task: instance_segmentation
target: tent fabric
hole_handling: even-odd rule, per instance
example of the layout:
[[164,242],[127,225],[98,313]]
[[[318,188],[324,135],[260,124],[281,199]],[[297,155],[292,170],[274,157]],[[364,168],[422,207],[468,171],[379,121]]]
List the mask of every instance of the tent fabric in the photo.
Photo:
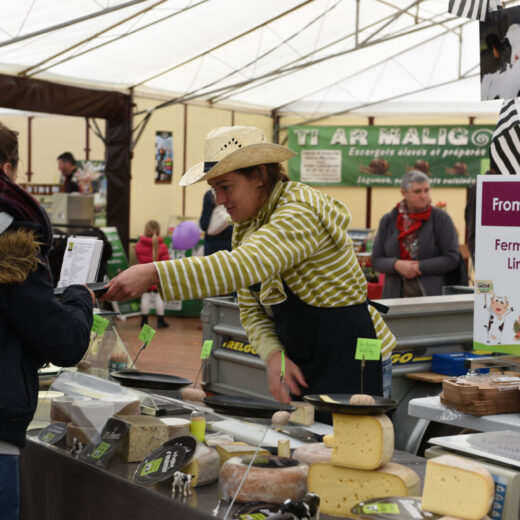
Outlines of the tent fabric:
[[[153,92],[181,101],[194,99],[208,101],[217,107],[233,105],[275,110],[279,113],[298,112],[314,114],[387,110],[390,103],[402,112],[408,106],[428,106],[432,112],[437,101],[454,111],[497,113],[501,104],[494,101],[480,103],[478,22],[448,14],[448,0],[247,0],[76,0],[72,2],[57,0],[18,0],[9,5],[0,22],[0,73],[52,80],[126,92],[132,87],[135,95]],[[507,7],[519,3],[507,0]]]

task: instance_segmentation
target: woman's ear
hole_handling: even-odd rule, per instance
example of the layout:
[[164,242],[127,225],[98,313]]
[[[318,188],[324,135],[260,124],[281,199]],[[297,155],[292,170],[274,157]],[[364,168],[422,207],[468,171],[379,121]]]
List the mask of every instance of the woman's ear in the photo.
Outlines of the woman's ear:
[[12,166],[12,163],[8,162],[5,162],[2,166],[1,168],[5,175],[10,179],[14,181],[16,176],[15,171]]
[[267,182],[267,170],[265,165],[263,164],[262,164],[257,166],[258,175],[257,176],[258,183],[258,187],[266,186]]

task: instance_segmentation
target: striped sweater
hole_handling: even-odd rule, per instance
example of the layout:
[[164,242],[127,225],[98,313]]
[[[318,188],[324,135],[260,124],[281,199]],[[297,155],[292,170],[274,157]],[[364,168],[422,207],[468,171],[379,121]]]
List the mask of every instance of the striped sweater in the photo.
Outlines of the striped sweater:
[[[237,289],[241,321],[251,344],[265,362],[274,351],[283,348],[277,336],[274,323],[268,315],[269,306],[283,302],[286,298],[282,278],[297,297],[309,305],[319,307],[341,307],[365,302],[367,293],[366,280],[357,261],[347,229],[351,215],[344,205],[307,185],[296,182],[278,183],[256,218],[235,224],[231,251],[220,251],[207,257],[189,257],[155,264],[159,274],[161,295],[167,300],[177,299],[184,300],[229,293]],[[375,308],[368,306],[378,338],[382,341],[382,356],[388,357],[396,342],[394,337]],[[252,294],[248,287],[261,282],[260,294]]]

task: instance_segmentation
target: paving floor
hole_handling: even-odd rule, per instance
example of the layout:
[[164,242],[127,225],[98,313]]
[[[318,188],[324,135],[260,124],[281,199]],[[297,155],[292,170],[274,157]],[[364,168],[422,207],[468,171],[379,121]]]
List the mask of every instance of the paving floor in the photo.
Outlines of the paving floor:
[[[200,319],[192,317],[178,317],[166,316],[165,319],[170,326],[165,329],[156,329],[156,316],[150,316],[149,325],[157,331],[150,344],[140,355],[137,361],[136,366],[139,370],[180,376],[195,381],[200,365],[200,353],[202,345],[202,332]],[[138,338],[141,328],[140,317],[132,317],[125,320],[117,320],[117,329],[122,341],[125,346],[130,357],[134,359],[142,344]]]

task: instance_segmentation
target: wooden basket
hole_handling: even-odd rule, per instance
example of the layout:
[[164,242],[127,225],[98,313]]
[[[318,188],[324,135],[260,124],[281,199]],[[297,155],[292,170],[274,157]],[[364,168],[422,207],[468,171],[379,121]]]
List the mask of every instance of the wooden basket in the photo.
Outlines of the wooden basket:
[[474,383],[458,378],[448,379],[443,382],[443,391],[440,397],[442,403],[446,405],[469,414],[480,416],[485,415],[520,412],[520,392],[518,383],[503,383],[495,381],[492,376],[487,379],[483,379],[481,383]]

